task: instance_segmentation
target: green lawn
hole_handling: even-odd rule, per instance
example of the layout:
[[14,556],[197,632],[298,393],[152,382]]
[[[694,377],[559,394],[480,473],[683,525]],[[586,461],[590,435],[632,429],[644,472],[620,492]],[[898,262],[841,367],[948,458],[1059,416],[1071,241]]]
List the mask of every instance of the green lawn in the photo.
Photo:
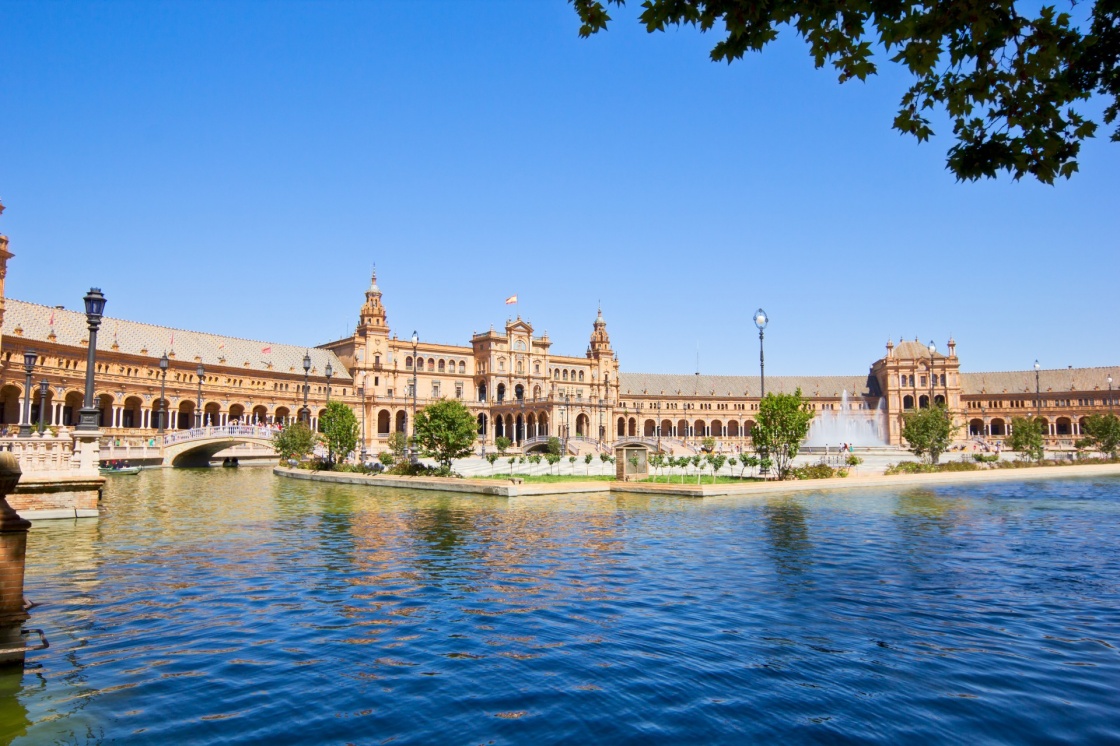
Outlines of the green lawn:
[[[715,484],[740,484],[750,482],[759,482],[764,481],[761,477],[755,476],[748,476],[743,478],[724,475],[715,476]],[[643,482],[659,483],[682,484],[681,474],[678,474],[671,477],[661,476],[646,478]],[[684,475],[683,484],[697,484],[697,474]],[[700,476],[700,484],[713,484],[711,473]]]
[[[527,483],[547,483],[593,481],[612,481],[616,478],[612,475],[603,475],[557,474],[531,475],[515,473],[511,476],[522,479]],[[476,478],[500,480],[509,480],[511,475],[507,472],[490,475],[481,475]]]

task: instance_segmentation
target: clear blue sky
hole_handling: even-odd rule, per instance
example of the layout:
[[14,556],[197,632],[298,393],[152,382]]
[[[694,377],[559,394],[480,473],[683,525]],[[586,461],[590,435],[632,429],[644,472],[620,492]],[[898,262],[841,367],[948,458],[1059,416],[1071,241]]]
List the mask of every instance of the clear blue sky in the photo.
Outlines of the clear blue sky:
[[650,36],[635,22],[636,0],[603,35],[581,41],[576,16],[564,0],[404,3],[4,2],[0,16],[0,195],[8,208],[0,227],[12,240],[8,295],[73,308],[91,284],[104,288],[110,316],[310,346],[352,331],[371,263],[376,262],[392,328],[399,334],[455,344],[506,318],[505,296],[517,293],[520,313],[554,338],[554,352],[583,354],[599,299],[624,370],[691,373],[698,345],[703,373],[756,373],[758,349],[750,312],[762,305],[773,318],[767,334],[767,371],[775,374],[864,372],[890,337],[955,338],[966,370],[1000,369],[1120,364],[1116,293],[1120,226],[1120,147],[1103,137],[1084,148],[1081,174],[1054,187],[1010,180],[958,185],[943,167],[948,136],[920,145],[889,127],[907,78],[889,66],[871,82],[839,85],[830,70],[815,70],[803,44],[790,33],[764,53],[729,66],[707,60],[714,39],[689,29]]

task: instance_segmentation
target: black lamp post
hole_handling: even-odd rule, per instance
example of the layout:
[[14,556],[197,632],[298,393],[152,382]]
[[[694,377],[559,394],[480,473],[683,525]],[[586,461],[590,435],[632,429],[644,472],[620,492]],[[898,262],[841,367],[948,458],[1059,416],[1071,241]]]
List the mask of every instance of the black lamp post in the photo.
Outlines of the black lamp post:
[[604,399],[600,398],[598,401],[599,417],[599,441],[601,445],[605,439],[604,418]]
[[298,420],[310,429],[310,410],[308,406],[309,382],[309,373],[311,366],[311,359],[307,351],[303,359],[303,368],[305,372],[305,380],[303,386],[303,405],[299,411]]
[[96,348],[97,332],[100,325],[106,300],[99,288],[91,288],[84,298],[84,303],[89,333],[84,405],[79,414],[79,423],[76,427],[76,431],[95,432],[99,429],[100,421],[100,410],[94,407],[94,378],[96,362]]
[[929,397],[929,408],[933,408],[934,400],[934,356],[936,352],[936,344],[932,339],[929,343],[928,348],[930,354],[929,371],[929,388],[930,392]]
[[19,433],[20,437],[29,437],[32,433],[33,429],[30,422],[31,400],[33,395],[32,384],[32,376],[37,358],[37,353],[33,351],[29,350],[24,352],[24,362],[26,377],[24,392],[23,414],[19,428]]
[[414,330],[411,340],[413,345],[413,370],[412,393],[413,402],[412,411],[412,431],[413,435],[410,450],[410,462],[415,465],[418,460],[418,455],[416,449],[416,435],[417,431],[416,426],[417,398],[417,378],[418,360],[417,356],[418,344],[418,333]]
[[161,389],[158,433],[165,433],[168,415],[168,408],[165,393],[165,388],[167,372],[169,367],[169,359],[165,351],[158,363],[161,373]]
[[1109,394],[1109,409],[1110,415],[1113,411],[1113,404],[1112,387],[1113,379],[1111,375],[1108,375],[1107,379]]
[[326,378],[326,402],[329,406],[330,398],[330,380],[333,374],[333,369],[329,361],[328,361],[325,368],[324,374]]
[[[760,347],[760,401],[765,398],[764,357],[764,330],[768,323],[768,317],[764,310],[760,308],[756,311],[754,318],[754,322],[759,331]],[[759,475],[765,476],[769,474],[768,455],[765,443],[759,451],[761,463]]]
[[1038,360],[1036,359],[1033,366],[1035,371],[1036,381],[1036,408],[1039,417],[1041,415],[1040,383],[1040,365]]
[[200,362],[195,372],[198,379],[198,393],[196,413],[196,427],[201,428],[203,423],[202,416],[202,384],[205,371],[204,367]]
[[39,415],[38,432],[41,436],[44,431],[46,415],[45,412],[47,397],[49,390],[49,383],[46,379],[40,380],[40,404]]
[[361,400],[362,416],[362,422],[360,458],[362,464],[364,465],[367,459],[366,438],[366,410],[364,385],[358,387],[358,393]]

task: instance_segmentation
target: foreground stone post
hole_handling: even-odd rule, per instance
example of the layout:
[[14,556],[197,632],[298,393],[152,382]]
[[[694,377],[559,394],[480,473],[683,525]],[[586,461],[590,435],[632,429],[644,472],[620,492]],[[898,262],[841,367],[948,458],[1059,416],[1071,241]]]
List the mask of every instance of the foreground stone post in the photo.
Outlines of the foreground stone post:
[[30,617],[24,607],[24,574],[27,534],[32,522],[22,518],[7,503],[6,496],[13,492],[22,474],[18,461],[12,453],[0,452],[0,667],[23,664],[25,653],[25,644],[21,635],[22,625]]

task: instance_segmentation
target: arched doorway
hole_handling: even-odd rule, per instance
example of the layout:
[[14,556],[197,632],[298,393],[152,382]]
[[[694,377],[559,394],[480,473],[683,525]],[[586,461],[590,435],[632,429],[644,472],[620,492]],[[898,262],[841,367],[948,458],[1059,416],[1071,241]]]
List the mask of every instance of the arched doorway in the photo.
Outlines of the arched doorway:
[[293,420],[289,408],[281,406],[276,408],[274,416],[274,421],[284,425],[290,424]]
[[105,428],[111,428],[115,426],[113,415],[114,398],[108,394],[101,394],[97,399],[96,405],[100,412],[100,427]]
[[391,423],[391,415],[388,409],[381,409],[377,415],[377,433],[382,436],[386,436],[390,433]]
[[626,421],[624,417],[619,417],[617,421],[617,437],[625,437],[626,433]]
[[177,429],[190,429],[194,427],[194,413],[196,408],[193,400],[187,399],[183,399],[180,403],[176,413],[177,417],[176,423]]
[[581,413],[577,415],[576,422],[576,432],[577,436],[585,437],[589,437],[589,418],[587,414]]
[[142,426],[142,400],[138,397],[133,396],[125,399],[122,411],[120,417],[120,426],[126,428],[138,428]]
[[654,420],[648,419],[643,422],[643,435],[646,437],[652,437],[656,435],[656,424]]
[[209,402],[204,405],[203,414],[203,426],[218,426],[222,424],[221,415],[221,407],[219,403],[215,402]]
[[994,418],[990,424],[991,435],[996,436],[1006,436],[1006,428],[1005,421],[1000,418]]
[[395,431],[401,433],[407,433],[408,416],[406,412],[401,410],[396,413]]
[[231,423],[237,422],[238,423],[243,423],[245,416],[245,407],[240,404],[234,404],[230,406],[228,420]]
[[263,405],[258,405],[253,407],[251,417],[253,424],[266,424],[268,420],[267,408]]
[[70,391],[65,396],[61,423],[69,427],[76,425],[78,420],[80,410],[84,404],[84,394],[74,391]]
[[982,436],[984,433],[984,428],[983,419],[975,418],[969,421],[969,436]]
[[477,415],[478,429],[478,435],[485,436],[487,432],[487,417],[485,413],[481,413]]
[[20,420],[20,403],[21,389],[13,385],[5,385],[0,391],[0,419],[4,425],[18,424]]
[[627,434],[632,437],[635,437],[637,433],[637,423],[635,418],[631,417],[628,421],[627,426]]

